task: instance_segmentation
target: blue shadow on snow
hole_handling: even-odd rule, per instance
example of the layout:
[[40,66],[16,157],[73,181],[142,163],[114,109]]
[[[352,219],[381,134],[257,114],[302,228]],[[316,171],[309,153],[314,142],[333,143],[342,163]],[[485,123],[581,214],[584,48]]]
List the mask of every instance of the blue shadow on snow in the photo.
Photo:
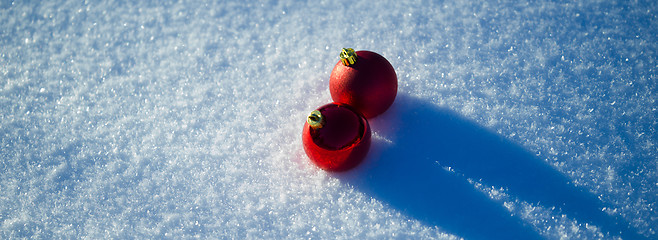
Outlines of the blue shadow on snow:
[[447,109],[439,108],[428,102],[406,96],[399,96],[393,106],[383,115],[371,121],[372,130],[390,141],[374,138],[369,156],[360,166],[353,170],[334,175],[359,190],[422,222],[442,229],[467,239],[542,239],[533,227],[514,216],[499,202],[493,200],[468,182],[467,177],[491,186],[505,188],[511,196],[532,203],[538,203],[546,207],[554,206],[569,217],[596,225],[605,232],[628,239],[643,239],[628,224],[601,211],[604,205],[592,194],[574,186],[567,177],[518,145]]

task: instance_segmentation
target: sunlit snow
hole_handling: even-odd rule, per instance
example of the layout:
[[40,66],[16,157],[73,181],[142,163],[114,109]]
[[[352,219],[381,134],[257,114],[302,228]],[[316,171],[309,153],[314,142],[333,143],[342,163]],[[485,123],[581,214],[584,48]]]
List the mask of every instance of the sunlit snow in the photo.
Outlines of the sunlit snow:
[[[332,1],[133,1],[0,1],[0,239],[34,238],[97,239],[462,239],[658,239],[658,15],[657,1]],[[385,114],[370,120],[374,139],[367,159],[353,171],[327,174],[310,163],[301,146],[301,129],[309,111],[330,102],[328,77],[343,47],[379,52],[393,64],[399,80],[398,99]]]

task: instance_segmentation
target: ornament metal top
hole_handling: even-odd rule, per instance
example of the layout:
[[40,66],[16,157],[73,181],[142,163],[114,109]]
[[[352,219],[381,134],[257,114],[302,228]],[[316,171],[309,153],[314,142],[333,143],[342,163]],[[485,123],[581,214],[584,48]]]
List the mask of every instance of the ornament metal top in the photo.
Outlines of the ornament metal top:
[[355,49],[349,48],[344,48],[341,50],[340,57],[340,58],[342,62],[345,66],[349,66],[355,64],[358,56],[354,50]]
[[310,127],[314,129],[322,128],[324,124],[324,118],[320,111],[319,110],[315,110],[311,112],[307,119],[307,122]]

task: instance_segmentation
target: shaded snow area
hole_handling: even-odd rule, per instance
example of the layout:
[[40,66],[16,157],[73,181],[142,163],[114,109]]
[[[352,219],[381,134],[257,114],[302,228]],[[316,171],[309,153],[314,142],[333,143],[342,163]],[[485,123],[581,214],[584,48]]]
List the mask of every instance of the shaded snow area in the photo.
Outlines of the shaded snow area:
[[[96,1],[1,1],[0,10],[0,239],[34,238],[151,239],[650,239],[658,239],[658,1],[349,1],[321,1],[152,2]],[[309,111],[330,102],[329,76],[343,46],[380,53],[394,66],[399,80],[398,97],[387,113],[370,120],[373,134],[371,150],[362,165],[345,173],[329,173],[314,167],[302,149],[301,130]]]

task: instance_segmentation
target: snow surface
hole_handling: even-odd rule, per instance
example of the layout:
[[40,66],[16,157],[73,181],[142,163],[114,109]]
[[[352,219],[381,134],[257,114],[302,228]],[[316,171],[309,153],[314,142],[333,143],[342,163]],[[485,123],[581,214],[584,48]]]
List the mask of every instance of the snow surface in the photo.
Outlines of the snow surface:
[[[351,1],[321,1],[154,2],[95,1],[0,1],[0,239],[29,238],[148,238],[378,239],[399,238],[536,239],[658,238],[658,104],[658,1]],[[371,151],[363,164],[348,173],[327,173],[310,164],[301,147],[301,128],[309,111],[332,100],[328,91],[328,76],[342,47],[372,50],[387,57],[398,73],[399,95],[391,110],[371,121],[374,136]]]

